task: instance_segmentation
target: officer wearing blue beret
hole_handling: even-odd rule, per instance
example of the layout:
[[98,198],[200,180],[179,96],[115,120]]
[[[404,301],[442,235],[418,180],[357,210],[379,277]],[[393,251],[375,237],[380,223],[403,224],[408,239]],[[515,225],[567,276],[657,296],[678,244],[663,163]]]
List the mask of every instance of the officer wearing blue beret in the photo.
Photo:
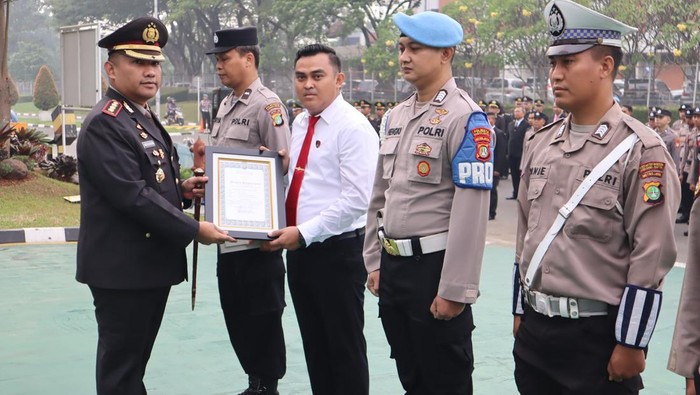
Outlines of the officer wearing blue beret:
[[622,58],[622,36],[636,29],[569,0],[553,0],[545,6],[544,15],[552,39],[547,54],[550,64],[550,78],[556,105],[571,114],[529,135],[522,159],[522,175],[518,197],[518,222],[513,291],[515,380],[520,394],[637,394],[643,386],[640,374],[645,369],[645,355],[659,315],[662,298],[660,287],[676,258],[674,222],[679,203],[680,189],[674,161],[656,134],[634,118],[625,114],[613,98],[613,82]]
[[474,367],[471,336],[474,327],[471,306],[477,300],[489,205],[489,191],[493,184],[493,132],[486,115],[469,95],[456,85],[451,66],[456,47],[463,39],[462,26],[451,18],[437,12],[424,12],[411,16],[400,13],[394,16],[394,22],[400,31],[398,60],[404,79],[415,87],[415,93],[386,114],[385,128],[386,134],[381,148],[369,211],[364,251],[369,290],[379,297],[380,316],[403,387],[408,394],[441,394],[460,395],[473,393],[471,373]]
[[77,251],[77,280],[88,285],[93,296],[98,330],[96,385],[98,394],[146,394],[143,379],[152,348],[162,320],[170,288],[188,278],[185,248],[194,239],[205,244],[235,241],[211,223],[196,221],[182,212],[183,206],[189,205],[194,195],[201,196],[207,177],[193,177],[187,180],[180,180],[178,156],[169,135],[148,107],[147,101],[155,96],[161,81],[162,48],[167,44],[168,32],[160,20],[149,17],[134,19],[98,42],[98,46],[108,49],[108,58],[103,67],[111,86],[85,119],[77,142],[78,168],[80,176],[81,218]]

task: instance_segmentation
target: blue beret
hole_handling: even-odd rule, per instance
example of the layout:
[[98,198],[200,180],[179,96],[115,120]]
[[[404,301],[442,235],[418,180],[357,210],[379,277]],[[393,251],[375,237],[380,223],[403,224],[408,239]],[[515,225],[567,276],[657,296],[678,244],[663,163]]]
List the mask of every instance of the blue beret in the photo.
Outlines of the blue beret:
[[403,13],[398,13],[393,16],[393,20],[395,24],[402,33],[418,43],[428,46],[438,48],[444,48],[453,47],[459,44],[463,39],[463,29],[459,23],[447,15],[431,11],[426,11],[410,16]]

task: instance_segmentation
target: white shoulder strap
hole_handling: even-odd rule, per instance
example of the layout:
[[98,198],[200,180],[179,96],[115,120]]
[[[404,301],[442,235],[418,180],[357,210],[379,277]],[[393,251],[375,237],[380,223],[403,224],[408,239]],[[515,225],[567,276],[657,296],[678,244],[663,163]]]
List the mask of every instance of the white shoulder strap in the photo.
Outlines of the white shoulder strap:
[[599,178],[605,174],[626,152],[630,150],[637,140],[637,135],[633,133],[624,140],[599,163],[594,168],[590,174],[585,178],[565,205],[559,211],[557,217],[538,246],[530,262],[524,281],[526,286],[530,288],[536,272],[546,252],[554,239],[557,235],[572,212],[578,205],[582,199]]

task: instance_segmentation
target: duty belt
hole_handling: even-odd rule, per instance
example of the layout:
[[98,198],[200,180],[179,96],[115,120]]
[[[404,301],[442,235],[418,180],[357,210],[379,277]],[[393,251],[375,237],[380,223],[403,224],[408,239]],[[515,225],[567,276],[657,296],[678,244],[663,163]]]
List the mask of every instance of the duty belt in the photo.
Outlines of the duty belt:
[[608,314],[608,304],[598,301],[580,298],[572,298],[552,296],[544,294],[540,292],[523,289],[523,297],[526,303],[539,313],[550,317],[559,316],[566,318],[577,319],[581,317],[604,316]]
[[417,255],[427,254],[444,250],[446,249],[448,231],[429,236],[421,237],[416,237],[405,239],[393,239],[386,237],[383,226],[383,209],[377,213],[378,233],[379,240],[382,246],[387,253],[393,256],[400,256],[407,257]]

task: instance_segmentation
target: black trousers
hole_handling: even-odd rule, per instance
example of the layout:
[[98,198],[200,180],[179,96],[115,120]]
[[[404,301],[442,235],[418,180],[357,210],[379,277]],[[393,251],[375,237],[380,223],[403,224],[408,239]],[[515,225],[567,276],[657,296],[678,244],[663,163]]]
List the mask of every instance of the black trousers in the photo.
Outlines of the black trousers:
[[159,328],[161,324],[169,293],[170,287],[136,290],[106,289],[90,286],[94,301],[96,319],[98,326],[98,339],[96,369],[96,387],[98,395],[139,395],[146,394],[143,378]]
[[281,317],[285,306],[284,295],[284,279],[285,271],[281,251],[269,253],[254,249],[218,255],[217,273],[220,301],[230,340],[239,361],[246,374],[257,377],[266,382],[282,378],[286,371],[286,351]]
[[321,243],[313,243],[306,248],[287,252],[287,261],[289,288],[301,333],[306,361],[313,394],[322,395],[361,395],[369,393],[369,378],[364,331],[364,286],[367,276],[362,255],[364,235],[336,241],[332,240]]
[[694,193],[687,182],[688,173],[683,171],[683,175],[681,185],[681,198],[680,211],[682,218],[689,218],[693,202]]
[[519,169],[521,161],[521,157],[508,157],[511,176],[513,188],[513,192],[512,196],[517,197],[520,181],[520,169]]
[[536,312],[525,304],[525,312],[515,339],[515,344],[513,353],[515,361],[515,379],[520,395],[597,395],[638,394],[643,387],[641,375],[620,382],[608,381],[607,366],[616,343],[614,332],[617,309],[612,308],[607,316],[572,319],[557,317],[548,317]]
[[498,200],[498,191],[497,189],[500,181],[500,177],[493,177],[493,185],[490,191],[489,217],[495,218],[497,212]]
[[474,328],[471,306],[467,305],[460,315],[448,321],[434,319],[429,309],[437,294],[445,251],[411,257],[398,257],[392,256],[382,251],[379,296],[379,313],[391,351],[391,357],[395,360],[400,381],[407,395],[439,394],[450,395],[473,394],[472,374],[473,370],[473,353],[471,335]]
[[201,113],[203,125],[205,131],[211,130],[211,116],[210,112],[204,112],[202,111]]

